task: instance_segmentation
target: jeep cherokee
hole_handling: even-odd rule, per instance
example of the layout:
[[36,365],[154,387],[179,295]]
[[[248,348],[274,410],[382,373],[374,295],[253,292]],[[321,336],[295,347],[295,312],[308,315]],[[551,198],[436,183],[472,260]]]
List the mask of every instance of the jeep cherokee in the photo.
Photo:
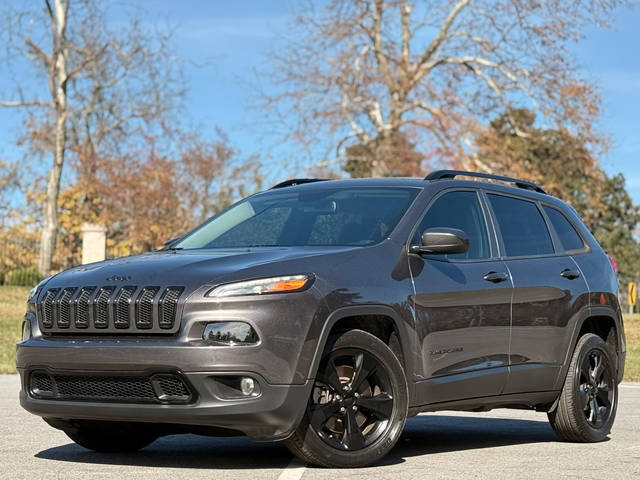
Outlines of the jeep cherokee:
[[557,436],[568,441],[593,442],[605,439],[614,421],[625,356],[625,344],[616,277],[609,259],[573,209],[531,182],[486,174],[445,170],[421,179],[290,180],[241,201],[159,251],[75,267],[44,280],[30,292],[16,364],[21,377],[20,404],[86,448],[98,451],[135,451],[168,434],[245,435],[257,441],[283,440],[295,455],[312,464],[335,467],[371,465],[387,453],[398,440],[408,416],[436,410],[486,410],[499,407],[533,409],[546,413]]

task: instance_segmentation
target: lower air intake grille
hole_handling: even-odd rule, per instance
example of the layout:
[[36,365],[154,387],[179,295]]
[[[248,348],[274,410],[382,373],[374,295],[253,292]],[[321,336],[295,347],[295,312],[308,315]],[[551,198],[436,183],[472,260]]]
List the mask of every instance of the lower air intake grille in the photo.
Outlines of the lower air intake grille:
[[31,376],[31,390],[34,392],[38,392],[38,394],[46,394],[51,395],[53,392],[53,382],[50,376],[46,374],[40,373],[36,373]]
[[46,372],[38,371],[30,374],[29,396],[40,399],[95,402],[140,403],[189,403],[193,397],[190,390],[179,376],[174,374],[158,374],[150,376],[119,376],[77,375],[50,374]]

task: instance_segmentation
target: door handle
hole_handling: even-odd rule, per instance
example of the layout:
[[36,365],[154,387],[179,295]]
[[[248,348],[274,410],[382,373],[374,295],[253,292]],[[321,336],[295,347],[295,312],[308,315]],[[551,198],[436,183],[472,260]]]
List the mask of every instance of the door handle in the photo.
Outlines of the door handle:
[[498,283],[507,280],[509,277],[507,273],[501,272],[496,272],[492,271],[484,275],[483,279],[487,281],[489,281],[493,283]]
[[570,279],[575,279],[579,277],[580,273],[576,270],[568,269],[568,268],[563,270],[560,274],[565,278]]

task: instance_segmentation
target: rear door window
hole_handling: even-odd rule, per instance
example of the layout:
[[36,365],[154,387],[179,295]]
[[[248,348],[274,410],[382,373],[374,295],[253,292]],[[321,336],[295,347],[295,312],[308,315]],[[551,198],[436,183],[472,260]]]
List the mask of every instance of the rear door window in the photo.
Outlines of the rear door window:
[[554,249],[551,237],[546,224],[536,204],[533,202],[506,196],[493,194],[488,194],[489,199],[499,226],[506,255],[512,257],[554,254]]
[[555,231],[559,238],[563,248],[565,251],[578,250],[584,248],[584,243],[581,237],[576,230],[563,213],[555,208],[545,205],[543,207]]

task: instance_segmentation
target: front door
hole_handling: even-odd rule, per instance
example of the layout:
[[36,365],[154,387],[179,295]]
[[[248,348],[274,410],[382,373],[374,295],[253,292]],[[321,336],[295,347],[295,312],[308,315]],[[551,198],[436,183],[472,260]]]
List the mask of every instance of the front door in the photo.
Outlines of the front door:
[[512,283],[505,264],[497,258],[497,248],[489,239],[490,226],[476,190],[458,190],[444,192],[432,202],[414,234],[411,243],[417,245],[422,232],[428,228],[447,227],[463,230],[471,239],[467,253],[443,255],[409,255],[409,263],[415,287],[413,299],[422,364],[418,368],[423,378],[416,385],[417,403],[426,404],[459,400],[467,398],[499,395],[506,383],[508,364]]

